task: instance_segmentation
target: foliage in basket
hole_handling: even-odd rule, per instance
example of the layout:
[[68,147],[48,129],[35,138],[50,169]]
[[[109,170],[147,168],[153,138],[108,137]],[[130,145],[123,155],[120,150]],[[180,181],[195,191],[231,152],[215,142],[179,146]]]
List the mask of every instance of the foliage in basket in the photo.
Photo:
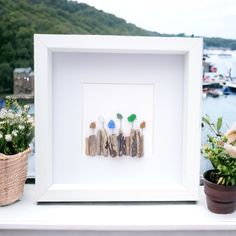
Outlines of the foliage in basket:
[[209,180],[213,182],[218,184],[227,186],[236,185],[236,122],[225,134],[220,131],[222,126],[222,119],[223,118],[219,117],[216,123],[211,122],[210,118],[207,116],[203,118],[203,123],[206,124],[211,132],[212,135],[208,134],[208,139],[207,144],[204,145],[203,150],[203,154],[206,158],[210,160],[215,170]]
[[29,109],[29,105],[20,106],[16,100],[12,98],[6,97],[6,107],[1,109],[0,114],[0,152],[6,155],[10,155],[22,152],[27,149],[34,136],[34,121],[32,117],[28,113]]

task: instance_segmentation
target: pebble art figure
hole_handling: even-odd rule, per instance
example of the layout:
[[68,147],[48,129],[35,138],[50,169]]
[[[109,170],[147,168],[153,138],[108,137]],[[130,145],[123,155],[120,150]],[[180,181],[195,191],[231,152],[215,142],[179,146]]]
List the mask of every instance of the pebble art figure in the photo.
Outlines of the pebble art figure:
[[128,156],[140,158],[144,156],[144,130],[146,126],[146,121],[141,122],[138,129],[134,129],[134,123],[137,118],[136,114],[132,114],[126,118],[131,125],[130,131],[128,136],[125,136],[122,127],[123,117],[121,113],[117,113],[116,117],[119,122],[118,136],[115,132],[117,128],[115,121],[111,119],[107,124],[108,130],[105,127],[105,119],[101,116],[97,119],[100,124],[101,128],[97,129],[97,133],[95,136],[95,130],[97,127],[95,121],[90,124],[91,133],[93,133],[86,138],[86,143],[85,154],[88,156],[102,156],[107,157],[109,156],[113,158],[120,156]]

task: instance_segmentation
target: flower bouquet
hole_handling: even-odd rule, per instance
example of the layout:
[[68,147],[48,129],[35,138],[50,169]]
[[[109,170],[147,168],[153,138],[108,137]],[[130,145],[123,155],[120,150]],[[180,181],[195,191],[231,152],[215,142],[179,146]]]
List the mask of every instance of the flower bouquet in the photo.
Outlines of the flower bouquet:
[[1,109],[0,114],[0,205],[7,205],[12,203],[19,199],[22,195],[25,181],[26,180],[27,172],[28,155],[30,152],[29,144],[30,144],[34,136],[34,121],[32,117],[28,114],[29,109],[29,105],[20,106],[16,100],[8,97],[6,100],[6,107]]

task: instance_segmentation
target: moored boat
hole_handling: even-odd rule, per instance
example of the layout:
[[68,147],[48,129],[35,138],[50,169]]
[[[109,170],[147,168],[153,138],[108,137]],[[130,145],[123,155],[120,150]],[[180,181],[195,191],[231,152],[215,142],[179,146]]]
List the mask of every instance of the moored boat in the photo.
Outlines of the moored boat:
[[229,88],[231,92],[236,92],[236,82],[228,82],[227,85]]
[[230,95],[231,93],[231,91],[229,87],[228,86],[224,86],[222,92],[223,90],[223,94],[226,95]]
[[210,90],[208,93],[208,95],[214,98],[218,97],[223,94],[221,93],[223,92],[221,92],[217,90]]

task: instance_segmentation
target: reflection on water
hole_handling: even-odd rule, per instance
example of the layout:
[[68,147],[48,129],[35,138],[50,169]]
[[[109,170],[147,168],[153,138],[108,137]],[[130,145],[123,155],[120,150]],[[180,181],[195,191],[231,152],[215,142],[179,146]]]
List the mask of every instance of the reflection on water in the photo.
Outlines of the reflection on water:
[[231,125],[235,120],[236,122],[236,95],[235,93],[228,96],[219,96],[218,98],[208,97],[203,100],[202,107],[202,114],[204,115],[208,114],[213,120],[215,120],[220,116],[224,117],[223,118],[223,123],[227,124],[222,128],[225,129],[227,128],[227,125],[231,126]]
[[[216,121],[219,116],[223,117],[223,124],[222,131],[225,132],[232,124],[232,123],[236,122],[236,95],[235,93],[228,96],[220,96],[216,98],[210,97],[203,99],[202,108],[202,112],[203,116],[207,114],[208,115],[210,116],[212,121]],[[210,165],[209,161],[202,157],[201,164],[201,174],[207,169],[211,168],[211,163]],[[206,128],[202,128],[202,144],[206,142],[207,138],[207,133],[209,132]]]

